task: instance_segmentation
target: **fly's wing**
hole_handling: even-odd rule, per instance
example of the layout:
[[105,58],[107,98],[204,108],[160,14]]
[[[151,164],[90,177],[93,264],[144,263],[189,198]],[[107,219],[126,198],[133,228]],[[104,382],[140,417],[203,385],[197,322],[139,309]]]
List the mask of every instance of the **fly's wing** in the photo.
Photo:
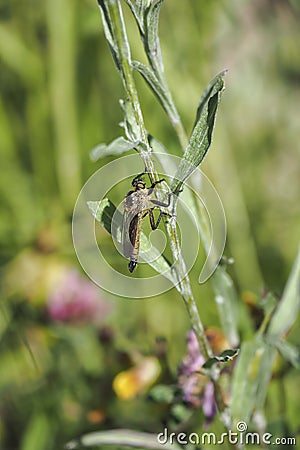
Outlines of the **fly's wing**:
[[138,205],[135,204],[134,197],[131,193],[125,198],[124,205],[124,211],[122,229],[122,240],[123,254],[126,258],[130,258],[132,255],[137,237],[137,233],[139,233],[138,227],[139,223],[139,212]]

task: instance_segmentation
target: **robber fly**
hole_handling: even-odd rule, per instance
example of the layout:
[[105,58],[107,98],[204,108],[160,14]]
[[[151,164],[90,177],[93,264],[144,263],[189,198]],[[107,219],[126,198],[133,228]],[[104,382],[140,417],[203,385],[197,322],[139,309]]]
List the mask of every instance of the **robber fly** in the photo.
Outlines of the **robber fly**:
[[133,189],[127,193],[124,203],[124,211],[122,232],[123,254],[125,257],[130,259],[128,266],[129,271],[132,273],[137,265],[140,243],[141,223],[143,218],[149,214],[150,223],[152,230],[157,229],[163,215],[171,215],[160,210],[159,216],[155,222],[153,211],[155,208],[166,207],[170,206],[171,193],[168,194],[168,202],[164,203],[150,197],[154,190],[156,185],[166,180],[163,179],[155,182],[148,188],[142,178],[145,173],[145,171],[135,177],[132,182]]

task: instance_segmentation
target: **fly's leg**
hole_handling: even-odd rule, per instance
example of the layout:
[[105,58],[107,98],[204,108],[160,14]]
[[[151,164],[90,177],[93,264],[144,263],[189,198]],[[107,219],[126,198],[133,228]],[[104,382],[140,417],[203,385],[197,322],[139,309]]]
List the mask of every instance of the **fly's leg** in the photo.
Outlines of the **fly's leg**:
[[149,209],[149,215],[150,223],[152,230],[156,230],[158,227],[163,215],[168,216],[170,217],[171,215],[162,211],[160,211],[159,215],[156,222],[155,221],[154,215],[153,213],[153,209]]
[[147,172],[146,167],[143,172],[137,175],[132,181],[132,185],[134,185],[134,183],[135,183],[141,180],[141,179]]
[[[152,199],[150,200],[155,206],[160,207],[160,206],[163,207],[169,207],[171,203],[171,199],[172,193],[168,193],[168,199],[167,203],[159,201],[159,200]],[[165,214],[167,214],[166,212]]]
[[148,193],[150,196],[153,191],[156,185],[160,183],[165,181],[165,179],[160,179],[160,180],[153,182],[149,189],[148,188]]
[[[168,194],[168,198],[167,203],[159,201],[160,200],[152,199],[150,200],[155,206],[160,207],[169,207],[171,203],[171,197],[172,193],[170,191]],[[160,179],[162,180],[155,181],[148,190],[148,195],[151,195],[156,185],[162,182],[165,182],[165,179]]]

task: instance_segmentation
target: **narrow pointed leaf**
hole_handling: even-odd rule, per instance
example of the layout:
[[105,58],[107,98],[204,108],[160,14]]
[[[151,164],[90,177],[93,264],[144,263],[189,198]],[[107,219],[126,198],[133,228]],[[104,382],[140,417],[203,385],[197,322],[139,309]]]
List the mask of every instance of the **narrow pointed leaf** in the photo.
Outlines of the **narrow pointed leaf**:
[[113,34],[113,30],[111,24],[111,22],[108,9],[104,0],[98,0],[98,5],[100,10],[103,26],[105,36],[107,41],[116,66],[118,70],[120,70],[119,59],[118,51]]
[[285,288],[281,299],[271,320],[266,334],[271,340],[275,340],[286,333],[294,323],[300,308],[300,248],[291,273]]
[[235,369],[232,388],[232,402],[231,406],[232,422],[234,426],[240,421],[244,421],[248,424],[254,410],[260,410],[263,406],[265,400],[267,389],[271,376],[273,364],[276,352],[273,346],[265,343],[259,335],[254,340],[246,342],[242,345],[239,358]]
[[158,81],[157,77],[151,68],[144,64],[138,61],[133,61],[132,64],[133,69],[137,70],[142,76],[146,82],[157,97],[157,98],[164,109],[168,114],[169,109],[168,106],[169,106],[167,97],[166,96],[166,92],[160,81]]
[[239,349],[230,349],[223,351],[219,356],[215,356],[210,358],[204,363],[202,367],[205,369],[209,369],[216,363],[224,363],[233,360],[233,358],[237,356],[239,352]]
[[90,153],[90,157],[92,161],[96,161],[104,157],[114,155],[119,155],[124,153],[136,147],[137,147],[138,143],[127,140],[123,137],[119,137],[113,141],[108,145],[104,144],[100,144],[92,149]]
[[159,443],[157,434],[153,434],[124,429],[115,429],[106,431],[94,432],[84,435],[79,439],[68,442],[65,446],[66,450],[71,450],[84,447],[104,446],[109,445],[113,445],[119,448],[126,447],[148,449],[181,450],[180,446],[173,442],[169,444],[161,444]]
[[[218,86],[221,81],[221,85],[223,80],[228,70],[224,70],[215,76],[209,83],[203,92],[199,101],[197,111],[196,118],[194,126],[195,127],[200,118],[201,115],[205,108],[207,103],[212,95],[213,95],[215,90],[218,89]],[[223,87],[220,88],[223,89]]]
[[262,356],[262,352],[260,348],[258,348],[257,342],[253,340],[242,344],[239,358],[235,367],[232,388],[231,413],[233,426],[235,426],[237,422],[242,421],[249,422],[255,403],[255,397],[257,389],[257,385],[258,365]]
[[263,355],[260,361],[261,361],[258,377],[257,384],[257,389],[255,406],[255,410],[262,410],[264,405],[265,399],[267,394],[267,390],[269,385],[272,374],[272,370],[274,362],[276,355],[276,350],[274,346],[266,343],[265,342],[263,348],[264,350]]
[[153,0],[150,5],[146,13],[146,21],[145,19],[146,25],[145,35],[146,45],[147,50],[151,55],[151,59],[155,59],[156,63],[159,65],[161,73],[163,73],[164,69],[162,60],[161,51],[158,33],[159,17],[160,11],[161,5],[162,7],[163,0]]
[[297,369],[299,370],[300,368],[300,350],[292,344],[282,339],[278,339],[280,340],[276,341],[274,345],[275,345],[277,349],[280,353],[283,358],[290,363]]
[[238,302],[235,288],[231,279],[223,267],[219,266],[215,272],[211,280],[215,293],[215,301],[218,308],[220,319],[222,324],[222,328],[230,344],[235,347],[239,342],[239,338],[237,325],[238,319]]
[[217,112],[221,97],[221,94],[224,88],[224,76],[226,72],[224,70],[212,80],[207,87],[201,97],[197,112],[195,125],[191,135],[190,140],[184,154],[171,187],[172,191],[177,194],[180,190],[183,183],[200,164],[205,156],[210,146]]
[[144,20],[143,20],[145,8],[146,8],[146,1],[144,0],[134,0],[136,1],[129,0],[125,0],[125,1],[129,7],[137,23],[139,29],[142,36],[144,35]]

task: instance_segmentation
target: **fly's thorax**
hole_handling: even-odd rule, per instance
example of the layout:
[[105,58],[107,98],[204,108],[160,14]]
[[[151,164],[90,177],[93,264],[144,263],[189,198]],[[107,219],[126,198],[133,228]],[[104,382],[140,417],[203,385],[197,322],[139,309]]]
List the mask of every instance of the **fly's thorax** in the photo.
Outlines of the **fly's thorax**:
[[126,196],[125,201],[125,207],[128,211],[136,214],[145,210],[149,209],[151,206],[150,198],[148,193],[148,189],[141,189],[136,191],[132,191]]

